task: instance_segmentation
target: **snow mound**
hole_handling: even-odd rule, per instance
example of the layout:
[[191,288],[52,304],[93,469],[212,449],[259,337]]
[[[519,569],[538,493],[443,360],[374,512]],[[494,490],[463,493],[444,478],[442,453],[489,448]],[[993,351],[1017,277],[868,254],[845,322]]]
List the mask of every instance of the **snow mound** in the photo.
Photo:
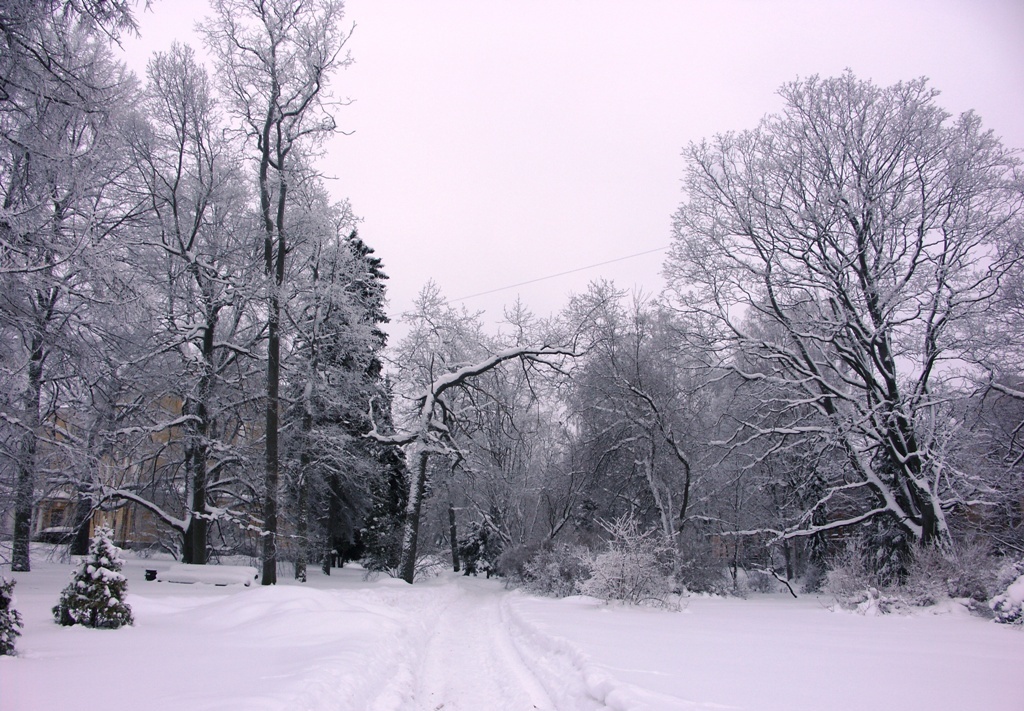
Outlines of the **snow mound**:
[[259,576],[256,568],[248,566],[220,565],[196,565],[180,563],[171,566],[165,570],[157,572],[156,580],[160,582],[181,583],[185,584],[200,583],[218,585],[231,585],[238,584],[249,586]]

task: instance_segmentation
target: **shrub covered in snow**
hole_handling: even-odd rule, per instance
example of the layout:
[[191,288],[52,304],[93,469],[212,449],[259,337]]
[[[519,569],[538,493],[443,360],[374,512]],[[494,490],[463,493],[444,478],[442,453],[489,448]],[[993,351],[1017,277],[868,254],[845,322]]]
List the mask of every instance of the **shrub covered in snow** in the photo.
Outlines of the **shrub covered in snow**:
[[989,599],[994,592],[996,572],[994,562],[988,551],[988,546],[983,543],[958,543],[947,547],[929,546],[915,550],[909,563],[907,579],[902,588],[908,603],[919,606],[934,604],[944,598],[965,598],[981,603]]
[[735,592],[727,574],[725,566],[711,555],[710,549],[693,551],[684,551],[679,554],[677,566],[678,584],[680,588],[693,593],[704,593],[716,595],[728,595]]
[[0,655],[13,655],[15,651],[15,642],[20,633],[20,629],[23,625],[20,613],[13,608],[14,601],[13,590],[16,581],[0,578]]
[[672,580],[666,569],[666,562],[671,553],[655,531],[640,531],[634,518],[627,516],[602,524],[611,535],[607,550],[596,555],[591,562],[591,576],[579,586],[583,594],[607,600],[614,600],[636,604],[663,601],[672,591]]
[[822,590],[835,596],[841,606],[863,612],[889,612],[932,605],[947,599],[958,599],[976,612],[984,609],[984,603],[996,592],[1000,592],[1016,578],[1004,575],[1000,584],[995,559],[984,542],[967,542],[915,548],[905,560],[905,577],[894,583],[892,578],[878,575],[873,552],[864,540],[857,539],[831,561]]
[[508,585],[521,587],[533,593],[554,597],[565,597],[578,594],[580,584],[590,576],[590,552],[583,547],[564,545],[554,546],[548,543],[541,545],[518,546],[505,549],[498,561],[498,569]]
[[[996,621],[1005,624],[1024,625],[1024,561],[1005,565],[999,572],[999,582],[1005,586],[1002,592],[992,598],[989,602],[989,606],[993,611]],[[1011,578],[1012,574],[1017,574],[1016,578]]]
[[114,629],[133,623],[132,611],[126,602],[127,582],[121,571],[124,562],[120,555],[120,550],[110,541],[111,533],[108,529],[99,529],[92,540],[88,554],[72,577],[72,581],[62,592],[59,602],[52,610],[56,622],[63,625],[81,624],[87,627]]
[[858,538],[849,542],[846,547],[831,560],[826,571],[824,583],[821,587],[822,591],[835,597],[841,603],[847,600],[859,599],[865,592],[879,587],[879,581],[865,561],[873,555],[866,550],[863,541]]

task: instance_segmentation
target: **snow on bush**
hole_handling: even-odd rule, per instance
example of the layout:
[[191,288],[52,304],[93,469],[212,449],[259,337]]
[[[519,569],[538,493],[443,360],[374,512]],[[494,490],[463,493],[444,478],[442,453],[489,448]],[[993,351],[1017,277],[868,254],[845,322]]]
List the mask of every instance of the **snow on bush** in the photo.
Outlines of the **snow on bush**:
[[23,625],[20,613],[13,608],[14,601],[13,590],[16,581],[0,578],[0,656],[15,654],[15,640],[20,634],[20,629]]
[[622,601],[633,604],[648,603],[663,604],[672,587],[670,578],[663,569],[664,560],[671,552],[659,538],[655,531],[640,532],[635,518],[627,515],[613,521],[600,523],[611,535],[607,551],[597,554],[591,562],[591,576],[579,586],[582,594],[608,600]]
[[591,576],[589,555],[584,549],[568,546],[559,546],[552,548],[542,548],[536,551],[533,556],[523,563],[516,573],[515,569],[507,571],[513,582],[520,584],[531,592],[547,596],[564,597],[579,594],[581,583]]
[[719,595],[729,595],[734,592],[732,581],[723,562],[713,553],[709,537],[701,535],[691,536],[680,547],[678,551],[673,553],[675,557],[674,572],[678,588],[692,593]]
[[914,549],[907,558],[905,580],[884,584],[885,578],[876,574],[873,554],[863,540],[856,539],[829,565],[823,591],[833,595],[840,606],[866,614],[887,613],[934,605],[950,599],[957,600],[976,613],[995,591],[1004,589],[1014,578],[1005,576],[1003,585],[999,586],[993,558],[984,543],[955,543],[944,546],[933,545]]
[[1024,625],[1024,575],[1021,575],[1007,587],[1003,593],[992,598],[989,605],[994,613],[996,622],[1017,625]]
[[902,587],[904,595],[909,603],[916,606],[932,605],[946,598],[967,599],[983,604],[995,591],[995,567],[988,550],[988,545],[983,543],[955,543],[947,547],[931,546],[917,549],[913,552],[909,566],[907,580]]
[[87,627],[113,629],[132,624],[133,620],[131,609],[125,601],[127,582],[125,576],[120,572],[124,563],[119,550],[111,541],[112,531],[100,528],[92,540],[88,554],[72,577],[71,583],[62,591],[59,602],[52,610],[55,621],[65,626],[79,624]]

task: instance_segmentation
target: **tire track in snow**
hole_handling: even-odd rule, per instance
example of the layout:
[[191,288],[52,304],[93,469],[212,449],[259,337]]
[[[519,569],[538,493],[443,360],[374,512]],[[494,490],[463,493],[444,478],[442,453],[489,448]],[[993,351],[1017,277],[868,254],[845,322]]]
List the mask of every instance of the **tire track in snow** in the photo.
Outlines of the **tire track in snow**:
[[434,611],[437,616],[422,651],[416,677],[414,697],[416,711],[555,711],[555,707],[541,685],[524,662],[512,640],[501,610],[502,599],[507,593],[492,583],[481,580],[462,579],[452,585],[455,590],[441,609]]

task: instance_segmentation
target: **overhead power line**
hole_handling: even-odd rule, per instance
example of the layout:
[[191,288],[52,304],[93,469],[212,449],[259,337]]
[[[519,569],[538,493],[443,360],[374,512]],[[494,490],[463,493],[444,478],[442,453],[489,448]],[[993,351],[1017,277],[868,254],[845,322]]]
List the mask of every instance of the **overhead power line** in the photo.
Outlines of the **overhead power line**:
[[620,257],[613,259],[544,276],[517,283],[511,284],[453,299],[453,301],[462,301],[507,290],[548,280],[610,264],[666,250],[671,245],[666,245],[661,247]]

